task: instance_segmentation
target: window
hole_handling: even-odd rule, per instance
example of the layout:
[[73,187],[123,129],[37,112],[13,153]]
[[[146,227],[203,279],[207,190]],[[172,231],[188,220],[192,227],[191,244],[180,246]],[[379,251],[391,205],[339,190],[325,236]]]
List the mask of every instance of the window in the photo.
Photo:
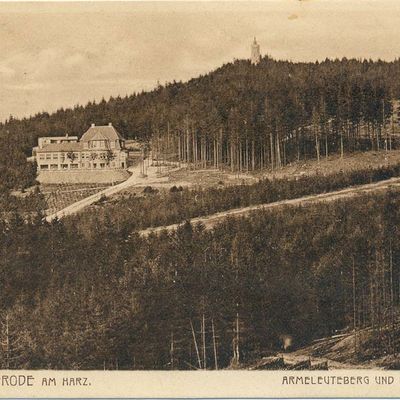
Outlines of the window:
[[48,153],[46,155],[46,160],[50,160],[51,159],[51,155],[52,154]]
[[52,156],[53,159],[56,160],[58,159],[58,154],[56,153],[55,152]]
[[78,169],[79,165],[75,163],[73,164],[71,164],[71,169]]
[[40,160],[44,160],[45,159],[45,155],[43,154],[39,154],[39,158]]
[[58,168],[58,164],[51,164],[50,167],[50,169],[55,170],[59,169]]
[[40,169],[48,169],[48,165],[46,164],[44,164],[40,166]]
[[105,163],[100,163],[100,168],[104,168],[105,167]]
[[68,169],[68,164],[62,164],[61,167],[63,169]]

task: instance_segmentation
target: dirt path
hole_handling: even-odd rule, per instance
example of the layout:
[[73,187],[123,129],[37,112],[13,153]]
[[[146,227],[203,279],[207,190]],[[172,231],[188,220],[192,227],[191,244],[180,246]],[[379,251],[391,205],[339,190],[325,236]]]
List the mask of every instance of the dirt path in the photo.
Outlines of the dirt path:
[[[324,357],[318,357],[299,354],[295,353],[286,353],[278,354],[278,357],[282,357],[286,364],[292,365],[310,360],[312,365],[317,364],[327,363],[329,370],[344,369],[369,369],[372,367],[368,364],[354,364],[341,362],[337,361]],[[374,366],[374,369],[383,369],[380,367]]]
[[[393,178],[388,180],[382,181],[375,183],[351,187],[344,189],[327,193],[306,196],[299,198],[279,201],[271,203],[251,206],[229,210],[210,215],[191,219],[191,224],[203,223],[206,229],[210,229],[223,220],[228,217],[243,216],[255,211],[264,210],[285,206],[295,206],[324,201],[331,201],[343,198],[351,197],[360,194],[386,190],[390,187],[400,187],[400,178]],[[168,231],[176,230],[177,228],[182,222],[166,226],[149,228],[139,231],[139,234],[143,236],[147,236],[152,233],[158,233],[165,230]]]

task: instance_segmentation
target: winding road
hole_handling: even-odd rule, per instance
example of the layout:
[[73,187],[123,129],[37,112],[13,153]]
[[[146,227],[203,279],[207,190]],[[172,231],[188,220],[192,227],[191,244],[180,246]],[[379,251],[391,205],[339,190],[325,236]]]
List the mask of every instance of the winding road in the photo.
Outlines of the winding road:
[[[389,188],[396,188],[400,187],[400,178],[391,178],[391,179],[369,184],[354,186],[331,192],[306,196],[298,198],[283,200],[271,203],[255,205],[246,207],[233,209],[206,216],[194,218],[190,220],[192,224],[202,223],[206,229],[210,229],[228,217],[241,217],[255,211],[271,209],[284,206],[294,206],[303,205],[309,203],[324,202],[352,197],[357,195],[386,190]],[[172,231],[177,229],[183,222],[175,224],[145,229],[138,232],[141,236],[147,236],[152,233],[156,234],[165,231]]]
[[[266,210],[286,206],[295,206],[307,204],[307,203],[326,202],[372,192],[383,191],[391,187],[396,188],[400,187],[400,177],[398,177],[369,184],[354,186],[331,192],[305,196],[298,198],[290,199],[227,210],[206,216],[196,217],[190,220],[192,224],[202,223],[206,229],[211,229],[216,225],[228,217],[241,217],[260,210]],[[149,185],[165,184],[168,183],[168,177],[160,177],[157,173],[157,167],[148,167],[147,171],[147,175],[144,179],[140,174],[140,165],[128,169],[132,174],[126,181],[107,188],[95,194],[78,201],[56,212],[45,217],[48,222],[70,215],[75,214],[104,197],[108,197],[130,187],[141,187]],[[165,231],[175,231],[182,222],[166,226],[152,227],[144,229],[138,232],[142,236],[147,236],[153,233],[155,234]]]
[[61,219],[66,216],[74,214],[82,210],[86,207],[98,201],[103,197],[108,197],[128,188],[135,186],[139,187],[154,184],[161,184],[169,179],[166,177],[160,177],[157,173],[157,167],[147,167],[147,177],[141,177],[140,165],[129,168],[129,172],[132,174],[127,180],[113,186],[107,187],[107,188],[74,203],[54,213],[47,215],[45,218],[48,223],[56,219]]

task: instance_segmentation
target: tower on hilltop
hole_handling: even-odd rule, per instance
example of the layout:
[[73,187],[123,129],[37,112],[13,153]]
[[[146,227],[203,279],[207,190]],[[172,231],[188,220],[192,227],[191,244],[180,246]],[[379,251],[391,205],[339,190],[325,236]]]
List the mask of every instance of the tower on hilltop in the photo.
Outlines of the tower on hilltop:
[[260,46],[257,42],[255,37],[254,36],[254,40],[251,46],[251,63],[256,65],[257,64],[259,63],[261,58],[260,51]]

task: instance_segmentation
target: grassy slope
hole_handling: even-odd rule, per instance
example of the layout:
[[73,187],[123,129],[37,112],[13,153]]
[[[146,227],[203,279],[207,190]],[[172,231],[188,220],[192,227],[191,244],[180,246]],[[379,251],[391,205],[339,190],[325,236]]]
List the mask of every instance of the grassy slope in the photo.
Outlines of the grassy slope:
[[[220,171],[213,169],[207,169],[195,170],[184,168],[170,173],[166,168],[161,173],[168,178],[168,182],[151,185],[160,189],[168,189],[173,186],[196,187],[202,187],[202,188],[219,186],[223,181],[225,186],[247,183],[252,184],[262,177],[271,178],[294,178],[307,175],[316,175],[314,174],[326,175],[341,171],[345,172],[357,170],[361,169],[374,168],[396,164],[400,162],[400,150],[394,150],[390,152],[381,151],[379,152],[364,152],[350,154],[346,154],[343,159],[336,155],[327,158],[329,159],[321,158],[320,162],[313,160],[296,162],[274,171],[266,170],[254,173],[251,172],[238,174],[232,173],[228,170]],[[139,193],[144,189],[131,188],[115,196],[124,196],[130,193]]]

